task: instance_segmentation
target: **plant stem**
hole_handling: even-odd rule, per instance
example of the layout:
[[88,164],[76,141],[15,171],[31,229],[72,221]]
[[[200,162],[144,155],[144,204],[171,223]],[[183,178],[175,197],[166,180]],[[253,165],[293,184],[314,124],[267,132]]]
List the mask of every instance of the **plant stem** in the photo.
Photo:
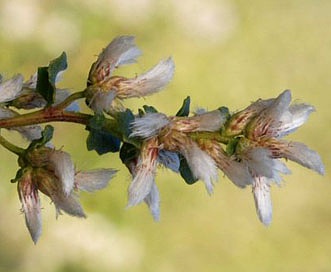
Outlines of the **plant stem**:
[[73,112],[69,112],[57,109],[57,107],[50,107],[42,110],[5,119],[0,119],[0,128],[10,128],[24,126],[39,124],[44,123],[57,121],[68,122],[78,123],[88,125],[89,119],[94,116],[88,114]]
[[12,152],[17,155],[19,155],[23,153],[24,151],[25,150],[13,144],[8,141],[2,136],[0,134],[0,144],[8,150]]
[[72,94],[63,101],[54,107],[55,108],[59,110],[61,109],[65,109],[68,106],[74,101],[78,99],[84,98],[85,96],[85,91],[80,91],[82,92],[77,92]]
[[[90,120],[93,116],[93,115],[77,112],[70,112],[62,110],[61,107],[66,105],[62,102],[59,110],[58,108],[59,104],[55,107],[50,107],[37,111],[13,117],[12,118],[0,119],[0,128],[6,128],[8,129],[16,127],[26,126],[39,124],[53,122],[68,122],[81,124],[86,126],[89,125]],[[122,132],[117,128],[119,127],[117,119],[106,119],[103,125],[103,130],[107,131],[120,139],[123,137]]]

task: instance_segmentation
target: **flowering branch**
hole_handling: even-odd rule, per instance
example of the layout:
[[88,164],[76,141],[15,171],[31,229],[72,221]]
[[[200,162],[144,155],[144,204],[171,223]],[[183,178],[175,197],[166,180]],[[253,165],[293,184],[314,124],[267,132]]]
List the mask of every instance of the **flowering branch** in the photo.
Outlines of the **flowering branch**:
[[[186,98],[177,113],[170,116],[160,112],[152,106],[145,106],[135,113],[124,106],[125,100],[134,97],[145,97],[164,89],[173,77],[175,65],[171,58],[164,59],[146,72],[133,78],[112,75],[113,71],[120,66],[136,62],[141,52],[136,46],[132,36],[121,36],[114,39],[101,53],[92,65],[88,76],[86,90],[72,94],[56,87],[61,74],[67,67],[65,52],[55,59],[47,67],[38,67],[38,72],[25,82],[22,75],[17,75],[6,81],[0,82],[0,128],[19,131],[30,143],[26,149],[15,146],[0,135],[0,145],[18,156],[19,170],[12,182],[17,182],[19,195],[27,227],[35,244],[41,235],[41,213],[39,193],[47,195],[55,205],[57,217],[62,211],[72,216],[85,217],[83,209],[79,202],[78,191],[94,192],[105,187],[117,171],[111,169],[99,169],[83,171],[76,170],[69,154],[62,150],[58,150],[51,144],[54,128],[49,125],[41,128],[40,124],[55,122],[69,122],[81,124],[90,132],[86,141],[88,150],[94,150],[99,154],[118,151],[120,159],[125,164],[132,176],[132,181],[128,189],[128,207],[135,206],[142,202],[147,204],[155,221],[160,219],[159,203],[161,198],[154,178],[159,164],[181,175],[186,183],[192,184],[200,180],[204,182],[207,192],[211,194],[220,169],[237,187],[251,186],[258,216],[263,224],[270,225],[272,218],[272,207],[270,193],[272,182],[280,184],[282,176],[291,173],[282,159],[291,160],[320,174],[324,175],[324,167],[319,154],[300,142],[286,141],[284,137],[295,131],[306,122],[309,116],[315,109],[309,104],[292,104],[291,92],[287,90],[281,93],[278,97],[266,100],[260,99],[241,111],[232,113],[225,106],[212,111],[201,110],[191,115],[190,110],[190,97]],[[89,113],[81,112],[77,103],[78,99],[84,99],[90,109]],[[27,113],[22,113],[23,110],[34,110]]]

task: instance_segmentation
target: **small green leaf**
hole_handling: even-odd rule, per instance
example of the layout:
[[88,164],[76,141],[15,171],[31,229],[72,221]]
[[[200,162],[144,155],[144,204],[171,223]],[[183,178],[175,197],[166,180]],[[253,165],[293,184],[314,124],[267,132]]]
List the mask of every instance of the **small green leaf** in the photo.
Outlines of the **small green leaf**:
[[55,90],[51,83],[50,85],[49,78],[48,67],[39,67],[38,70],[37,75],[38,73],[37,80],[36,91],[40,93],[47,102],[49,104],[50,104],[54,103],[55,97]]
[[145,111],[145,113],[157,113],[158,111],[152,106],[144,105],[143,107]]
[[87,148],[89,151],[94,150],[100,155],[110,152],[118,152],[119,150],[120,144],[120,140],[107,131],[103,129],[103,126],[106,119],[103,114],[96,114],[92,119],[91,117],[89,124],[86,128],[89,132],[86,143],[87,144]]
[[181,107],[177,113],[176,112],[176,116],[185,117],[183,116],[188,116],[190,112],[190,96],[189,96],[185,98]]
[[118,112],[116,115],[116,119],[118,123],[118,129],[121,133],[123,136],[123,141],[128,142],[130,142],[132,139],[129,137],[132,132],[131,128],[131,124],[134,120],[135,119],[134,115],[131,110],[127,109],[123,112]]
[[55,86],[56,78],[59,72],[63,71],[67,69],[67,57],[65,52],[61,52],[63,53],[57,58],[51,61],[48,68],[49,77],[50,83],[54,85],[55,88]]
[[54,131],[54,127],[50,125],[46,125],[43,131],[42,132],[42,138],[44,141],[44,143],[46,143],[50,141],[52,139]]
[[140,117],[144,116],[145,113],[143,109],[138,109],[138,116]]
[[36,90],[40,93],[47,102],[48,106],[53,104],[55,101],[55,96],[56,88],[55,83],[58,73],[66,69],[67,67],[67,60],[65,52],[63,52],[59,57],[51,61],[48,67],[39,67],[38,70],[38,74]]
[[229,119],[231,116],[230,112],[228,108],[224,106],[222,106],[217,109],[221,112],[222,116],[226,116],[226,119]]
[[186,183],[191,185],[198,181],[198,179],[194,177],[192,172],[189,166],[187,161],[183,156],[179,154],[180,160],[180,166],[179,168],[180,174]]

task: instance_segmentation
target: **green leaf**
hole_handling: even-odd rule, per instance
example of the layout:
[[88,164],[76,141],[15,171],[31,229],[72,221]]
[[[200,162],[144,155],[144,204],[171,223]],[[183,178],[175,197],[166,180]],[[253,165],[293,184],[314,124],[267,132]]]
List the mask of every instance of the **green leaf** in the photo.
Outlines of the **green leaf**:
[[186,183],[190,185],[193,184],[198,181],[198,179],[194,177],[192,172],[190,168],[186,159],[180,154],[179,153],[180,162],[180,166],[179,168],[180,174]]
[[66,69],[67,67],[67,58],[65,52],[63,52],[59,57],[51,61],[48,67],[39,67],[38,70],[38,74],[36,90],[40,93],[47,102],[47,106],[52,105],[55,101],[55,96],[56,88],[55,83],[58,73]]
[[219,107],[218,109],[221,113],[222,115],[226,116],[226,119],[229,119],[231,116],[230,112],[228,108],[224,106]]
[[63,53],[57,58],[51,61],[48,68],[49,77],[50,83],[55,85],[56,78],[59,72],[63,71],[67,69],[67,57],[65,52],[61,52]]
[[89,124],[86,128],[89,132],[86,143],[87,144],[87,148],[89,151],[94,150],[100,155],[110,152],[117,152],[119,151],[120,143],[120,139],[117,138],[107,131],[103,129],[106,118],[101,114],[96,114],[92,119],[91,117]]
[[55,93],[54,87],[50,84],[49,79],[48,67],[39,67],[38,70],[37,75],[38,73],[37,80],[36,91],[41,94],[48,104],[50,104],[54,103],[55,97],[54,99]]
[[189,96],[185,98],[181,107],[177,113],[176,112],[176,116],[185,117],[183,116],[188,116],[190,112],[190,96]]
[[87,138],[87,148],[89,151],[94,150],[100,155],[110,152],[118,152],[119,150],[120,144],[120,140],[116,137],[109,133],[105,131],[93,129],[94,128],[90,128],[90,132]]
[[127,111],[116,113],[116,119],[118,123],[118,127],[117,128],[123,136],[123,141],[128,142],[130,143],[132,140],[133,139],[129,137],[132,132],[131,128],[131,124],[134,120],[135,119],[134,115],[131,110],[127,109],[125,110]]
[[91,118],[89,120],[88,128],[98,129],[102,129],[103,126],[106,119],[104,115],[102,114],[96,114]]

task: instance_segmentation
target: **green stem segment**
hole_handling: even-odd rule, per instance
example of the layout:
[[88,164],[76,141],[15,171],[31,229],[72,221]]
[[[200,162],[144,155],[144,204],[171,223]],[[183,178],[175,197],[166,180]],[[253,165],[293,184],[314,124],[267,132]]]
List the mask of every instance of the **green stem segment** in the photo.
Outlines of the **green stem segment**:
[[53,107],[59,110],[61,109],[65,109],[67,107],[73,102],[78,99],[84,98],[85,96],[85,91],[80,91],[82,92],[77,92],[72,94],[68,97],[62,102],[55,106]]
[[21,155],[25,150],[13,144],[8,141],[2,136],[0,134],[0,144],[8,150],[17,155]]

